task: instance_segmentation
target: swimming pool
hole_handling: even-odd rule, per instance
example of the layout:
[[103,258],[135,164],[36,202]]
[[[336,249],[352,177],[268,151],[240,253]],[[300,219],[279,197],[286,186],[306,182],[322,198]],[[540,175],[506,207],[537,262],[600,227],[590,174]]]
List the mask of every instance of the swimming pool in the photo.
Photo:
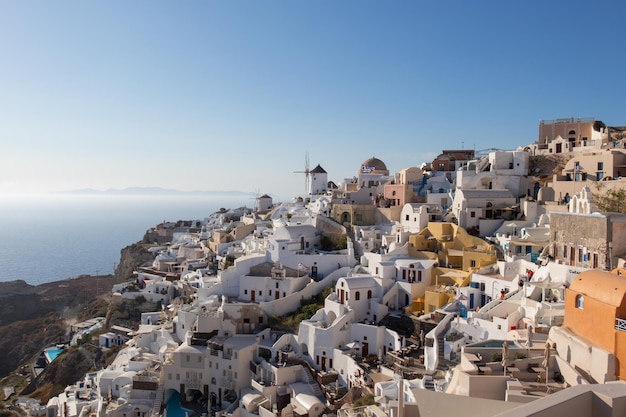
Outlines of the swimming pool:
[[[488,341],[480,342],[475,344],[467,345],[473,348],[502,348],[503,346],[504,340],[486,340]],[[524,348],[515,341],[510,340],[506,341],[509,348]]]
[[180,395],[177,391],[173,391],[170,396],[166,403],[166,413],[167,417],[186,417],[191,416],[193,410],[183,408],[180,403]]
[[52,347],[44,349],[44,355],[48,364],[50,363],[60,355],[64,350],[63,348]]

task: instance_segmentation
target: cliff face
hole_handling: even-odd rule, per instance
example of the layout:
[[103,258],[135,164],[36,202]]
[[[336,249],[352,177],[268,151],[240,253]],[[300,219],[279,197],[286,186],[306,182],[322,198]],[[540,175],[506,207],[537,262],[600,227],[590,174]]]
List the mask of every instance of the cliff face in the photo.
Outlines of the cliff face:
[[137,242],[122,249],[119,264],[116,268],[115,273],[116,282],[122,282],[132,280],[134,277],[133,273],[138,267],[151,265],[155,255],[146,249],[149,245]]
[[82,310],[87,303],[105,294],[110,294],[114,279],[113,275],[99,276],[85,276],[33,286],[23,281],[0,282],[0,359],[0,377],[5,376],[19,366],[32,360],[44,347],[66,339],[68,331],[66,320],[72,320],[78,311]]
[[0,378],[15,370],[19,366],[33,360],[44,347],[66,339],[69,329],[67,322],[74,320],[78,312],[82,311],[92,301],[102,296],[110,295],[113,284],[133,279],[133,272],[140,266],[150,265],[155,256],[146,249],[147,245],[135,243],[121,250],[120,262],[114,275],[98,276],[85,275],[74,278],[33,286],[22,280],[7,282],[0,282],[0,336],[0,359]]

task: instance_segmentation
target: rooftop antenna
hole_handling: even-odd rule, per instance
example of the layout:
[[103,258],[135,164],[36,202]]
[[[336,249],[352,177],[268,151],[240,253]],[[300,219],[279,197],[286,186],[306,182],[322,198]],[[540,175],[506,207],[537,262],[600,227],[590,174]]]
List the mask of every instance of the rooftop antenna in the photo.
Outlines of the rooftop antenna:
[[305,154],[305,167],[304,171],[292,171],[295,173],[304,173],[305,175],[305,194],[308,194],[310,179],[310,170],[309,159],[309,155],[308,150]]

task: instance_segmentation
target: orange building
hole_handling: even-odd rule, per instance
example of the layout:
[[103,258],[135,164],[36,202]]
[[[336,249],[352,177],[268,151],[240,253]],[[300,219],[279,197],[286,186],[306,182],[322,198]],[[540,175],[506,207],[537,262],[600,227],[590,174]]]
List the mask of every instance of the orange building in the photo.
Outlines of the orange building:
[[626,277],[618,274],[619,270],[612,273],[596,270],[589,270],[583,272],[574,279],[566,292],[564,322],[563,326],[569,329],[572,333],[609,352],[615,356],[615,377],[622,380],[626,380]]

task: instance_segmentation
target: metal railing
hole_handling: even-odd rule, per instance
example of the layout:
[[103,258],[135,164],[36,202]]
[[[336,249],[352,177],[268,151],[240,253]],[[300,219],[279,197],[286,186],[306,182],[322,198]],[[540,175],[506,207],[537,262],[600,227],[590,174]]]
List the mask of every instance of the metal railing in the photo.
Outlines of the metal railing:
[[616,330],[625,331],[626,331],[626,320],[624,319],[616,318],[616,327],[615,325]]

